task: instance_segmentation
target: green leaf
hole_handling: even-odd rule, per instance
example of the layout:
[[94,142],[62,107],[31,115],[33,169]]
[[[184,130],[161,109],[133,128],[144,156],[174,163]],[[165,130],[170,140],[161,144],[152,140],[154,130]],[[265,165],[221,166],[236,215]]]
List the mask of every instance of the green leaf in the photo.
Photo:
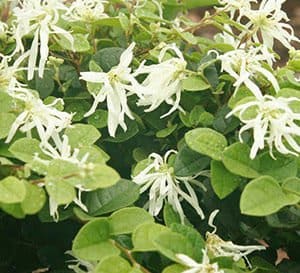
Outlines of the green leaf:
[[237,142],[233,144],[226,148],[223,154],[223,162],[226,168],[231,172],[238,175],[249,178],[254,178],[259,176],[259,172],[260,162],[258,158],[251,160],[249,156],[250,152],[250,148],[245,144]]
[[101,215],[130,205],[134,203],[139,197],[139,186],[129,180],[121,179],[114,185],[108,188],[102,189],[97,190],[87,194],[86,205],[90,214],[94,216]]
[[166,226],[170,227],[173,223],[181,223],[181,220],[179,215],[172,207],[169,203],[164,204],[163,213],[164,223],[165,221]]
[[[75,176],[82,170],[77,164],[67,161],[60,159],[53,159],[48,166],[48,170],[46,179],[50,178],[50,179],[54,180],[67,181],[69,178],[69,182]],[[74,182],[74,186],[76,185]]]
[[269,176],[262,176],[249,182],[242,193],[240,203],[241,212],[246,215],[259,216],[265,216],[276,212],[280,209],[286,205],[286,197],[279,184],[275,179]]
[[117,17],[104,17],[106,18],[102,18],[94,22],[98,26],[107,26],[116,27],[120,27],[121,25],[119,21],[119,18]]
[[71,203],[76,197],[76,192],[73,186],[63,181],[56,180],[56,179],[46,177],[46,189],[51,198],[58,204],[56,205],[63,205]]
[[25,218],[26,215],[25,214],[21,207],[20,203],[10,204],[6,204],[2,203],[2,205],[0,202],[0,208],[5,212],[8,214],[13,216],[14,218],[21,219]]
[[222,158],[222,154],[227,145],[227,141],[225,137],[221,134],[209,128],[197,128],[186,133],[185,136],[185,140],[188,146],[193,150],[199,153],[209,156],[214,159],[217,160],[221,160]]
[[183,80],[182,84],[182,88],[187,91],[201,91],[209,89],[211,87],[209,83],[206,82],[198,76],[191,76],[186,79]]
[[222,199],[226,197],[231,193],[239,186],[241,182],[241,178],[238,176],[228,171],[225,167],[222,162],[216,161],[212,160],[214,161],[211,161],[211,184],[213,188],[214,191],[220,199]]
[[[16,106],[15,100],[9,95],[8,95],[6,91],[4,92],[0,91],[0,112],[2,113],[6,113],[14,110]],[[1,87],[0,85],[0,89],[1,91]]]
[[47,180],[52,182],[53,181],[57,181],[67,183],[73,186],[77,186],[80,185],[87,189],[92,190],[100,188],[104,188],[109,187],[115,184],[120,178],[119,174],[112,168],[104,164],[93,164],[81,167],[76,164],[66,161],[58,159],[53,159],[50,163],[48,167]]
[[141,208],[135,207],[132,207],[128,208],[124,208],[119,210],[115,212],[108,218],[109,220],[110,225],[111,229],[111,234],[115,235],[132,233],[133,231],[137,226],[146,222],[153,222],[154,220],[153,218],[148,212]]
[[247,98],[250,100],[256,99],[255,98],[253,94],[248,88],[244,87],[240,87],[234,95],[232,96],[231,97],[228,102],[228,108],[229,106],[232,110],[235,106],[237,106],[239,102]]
[[9,133],[12,125],[16,119],[15,115],[10,113],[0,113],[0,139],[2,139],[8,136]]
[[224,135],[226,135],[231,132],[235,131],[240,125],[240,120],[234,116],[228,117],[227,116],[230,111],[230,110],[225,104],[223,107],[219,108],[217,112],[214,117],[213,124],[213,128],[218,131]]
[[108,112],[106,110],[98,109],[87,119],[88,123],[94,126],[95,127],[100,129],[106,127],[107,125],[108,116]]
[[99,218],[101,219],[96,219],[91,221],[81,228],[75,238],[73,242],[72,251],[76,257],[84,260],[93,261],[97,261],[109,256],[115,255],[119,255],[120,251],[109,241],[110,235],[110,226],[108,220]]
[[65,107],[65,111],[69,113],[75,114],[72,119],[74,121],[81,121],[84,117],[85,113],[90,109],[90,105],[87,101],[83,100],[77,101],[79,100],[71,100],[71,102],[67,103]]
[[10,146],[9,151],[18,159],[24,162],[29,162],[33,160],[35,154],[38,154],[41,158],[45,158],[46,157],[42,157],[43,153],[39,146],[40,142],[36,139],[26,138],[21,138],[16,141]]
[[300,196],[300,178],[296,177],[290,177],[283,182],[282,187],[285,190],[296,195]]
[[121,12],[119,12],[119,19],[121,26],[124,31],[128,32],[130,28],[130,21],[128,17],[123,13]]
[[139,131],[139,129],[136,121],[130,120],[128,120],[126,121],[127,129],[125,132],[121,127],[118,127],[115,137],[109,137],[105,139],[105,141],[110,142],[116,143],[120,143],[126,141],[131,138],[135,136]]
[[93,272],[94,273],[128,273],[130,272],[132,268],[128,261],[124,259],[119,256],[112,256],[104,259],[96,266]]
[[78,207],[74,207],[73,210],[74,214],[79,220],[83,222],[87,222],[93,220],[98,218],[89,215],[81,209]]
[[297,175],[297,162],[295,158],[293,157],[284,156],[284,155],[278,153],[274,153],[274,155],[276,159],[274,159],[270,156],[269,152],[266,152],[258,156],[260,163],[259,173],[263,175],[269,175],[275,178],[276,179],[280,180]]
[[174,264],[172,265],[171,265],[165,268],[162,272],[163,273],[182,273],[185,269],[186,271],[186,267],[183,266],[178,264]]
[[176,176],[191,176],[197,174],[201,171],[205,169],[209,164],[210,160],[209,158],[198,153],[192,150],[185,144],[179,149],[179,150],[178,154],[176,156],[174,166],[174,172]]
[[215,118],[214,115],[206,111],[205,111],[199,115],[198,119],[198,123],[205,127],[206,126],[211,126],[213,123]]
[[287,202],[292,205],[300,202],[300,179],[296,177],[289,177],[291,178],[287,178],[282,184],[282,188],[286,194],[288,200]]
[[171,230],[178,233],[183,235],[193,246],[195,250],[194,259],[199,262],[202,261],[203,254],[202,251],[197,251],[205,248],[205,242],[200,233],[192,227],[176,223],[175,223],[171,225]]
[[71,51],[80,52],[84,52],[89,50],[90,49],[90,45],[87,38],[88,38],[88,35],[80,34],[76,34],[72,35],[74,40],[73,47],[71,43],[71,42],[62,35],[59,35],[59,40],[57,41],[60,46],[65,49]]
[[112,168],[111,167],[104,164],[95,164],[92,169],[87,171],[86,174],[82,180],[86,188],[94,190],[94,189],[105,188],[112,186],[118,182],[120,178],[119,174]]
[[140,161],[135,165],[133,170],[132,172],[132,176],[136,176],[142,171],[150,164],[154,161],[148,157]]
[[88,154],[88,159],[86,160],[90,163],[99,164],[103,164],[107,162],[110,158],[108,154],[103,151],[102,149],[95,145],[93,146],[89,146],[81,147],[79,151],[78,158],[81,159],[87,154]]
[[23,201],[26,195],[26,188],[23,181],[18,180],[16,177],[10,176],[0,181],[0,202],[7,204],[9,204],[18,203]]
[[179,253],[184,254],[192,258],[194,258],[195,254],[195,250],[192,244],[187,240],[185,236],[182,235],[175,232],[167,231],[159,234],[154,240],[154,244],[157,249],[165,256],[171,260],[177,262],[178,262],[177,256],[175,255]]
[[67,135],[69,139],[69,143],[72,148],[79,148],[84,146],[88,146],[94,144],[101,136],[100,132],[93,126],[92,125],[84,124],[75,124],[65,130],[65,134]]
[[253,268],[257,268],[254,270],[259,273],[261,272],[262,273],[280,273],[274,265],[269,263],[265,260],[258,256],[256,256],[251,259],[251,263],[253,267]]
[[200,105],[196,105],[191,111],[189,115],[189,123],[196,127],[197,126],[200,124],[199,121],[200,115],[205,112],[205,111],[204,107]]
[[111,68],[118,65],[120,60],[120,57],[124,50],[123,48],[115,47],[108,47],[110,48],[105,48],[100,50],[93,56],[93,60],[97,62],[100,65],[104,72],[108,72]]
[[27,214],[35,214],[42,209],[46,201],[46,197],[44,189],[36,185],[29,183],[25,183],[26,188],[26,192],[25,199],[22,201],[21,206],[23,211]]
[[53,78],[53,72],[50,70],[45,70],[42,78],[39,77],[37,71],[34,76],[34,80],[30,81],[29,83],[29,87],[31,87],[33,89],[38,91],[39,95],[41,98],[45,98],[51,95],[54,90],[55,86],[55,84]]
[[131,273],[143,273],[143,271],[142,271],[138,268],[134,268],[130,271],[128,272]]
[[156,133],[156,137],[159,138],[165,138],[173,133],[176,129],[178,125],[176,124],[174,125],[173,125],[169,127],[163,129],[157,132]]
[[[190,44],[193,45],[197,44],[199,40],[198,40],[196,36],[190,32],[187,32],[179,31],[177,32],[180,37],[185,41]],[[193,80],[199,84],[198,82],[198,78],[194,76],[195,80]],[[205,84],[205,82],[202,82],[202,79],[200,78],[201,79],[201,84]]]
[[147,222],[140,225],[133,231],[132,238],[132,242],[134,247],[133,251],[153,251],[157,250],[157,249],[153,242],[154,240],[159,234],[168,230],[168,228],[162,225],[151,222]]

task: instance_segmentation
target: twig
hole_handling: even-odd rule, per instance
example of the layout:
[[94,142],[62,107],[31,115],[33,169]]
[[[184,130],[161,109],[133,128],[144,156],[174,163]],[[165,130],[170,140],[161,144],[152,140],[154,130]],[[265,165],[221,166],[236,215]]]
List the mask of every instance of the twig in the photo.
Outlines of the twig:
[[134,266],[140,269],[142,272],[147,273],[151,273],[150,271],[137,262],[133,256],[131,251],[124,247],[120,244],[114,240],[112,240],[113,244],[120,250],[124,253],[131,263]]

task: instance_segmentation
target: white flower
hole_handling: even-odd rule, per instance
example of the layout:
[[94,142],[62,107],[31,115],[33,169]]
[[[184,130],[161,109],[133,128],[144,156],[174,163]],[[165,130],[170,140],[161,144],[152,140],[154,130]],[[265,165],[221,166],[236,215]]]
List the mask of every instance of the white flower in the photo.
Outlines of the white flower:
[[[281,10],[283,3],[287,0],[262,0],[260,6],[258,10],[249,10],[246,15],[250,21],[246,25],[246,27],[250,32],[254,42],[258,43],[260,42],[266,45],[270,48],[273,48],[274,40],[275,39],[281,42],[287,48],[293,47],[290,45],[291,41],[295,41],[299,42],[298,38],[294,36],[294,32],[292,27],[288,24],[281,21],[289,21],[286,13]],[[258,38],[261,37],[262,41]]]
[[[55,199],[50,195],[49,196],[49,211],[50,217],[51,215],[56,223],[59,219],[59,215],[58,208],[59,206]],[[81,193],[84,191],[88,191],[90,190],[86,189],[80,185],[77,185],[74,187],[78,189],[77,196],[72,201],[83,210],[83,211],[88,212],[88,210],[86,206],[82,203],[81,197]],[[68,204],[64,207],[66,208],[70,205]],[[48,185],[51,185],[51,182],[48,182]]]
[[[271,156],[273,157],[272,152],[273,145],[281,154],[292,154],[297,156],[300,152],[300,144],[293,138],[300,135],[300,126],[296,123],[300,121],[300,112],[294,112],[289,105],[290,103],[300,101],[300,99],[294,97],[286,98],[282,97],[276,98],[266,94],[263,98],[252,100],[249,102],[236,106],[228,115],[229,116],[237,114],[239,118],[245,125],[240,130],[239,134],[241,143],[242,141],[241,134],[245,131],[253,129],[253,135],[254,141],[249,158],[254,159],[259,149],[264,149],[266,142],[269,147]],[[284,142],[284,141],[288,144],[288,148]],[[247,112],[253,115],[247,115]]]
[[76,21],[91,22],[104,18],[108,17],[108,15],[104,13],[104,3],[107,3],[107,1],[99,0],[75,0],[71,5],[69,8],[68,12],[65,14],[64,18],[69,21]]
[[127,96],[136,92],[138,84],[131,72],[131,68],[129,66],[133,58],[133,49],[136,43],[132,43],[122,54],[118,66],[114,67],[108,72],[82,72],[80,78],[88,82],[99,83],[103,83],[101,90],[96,94],[92,94],[94,98],[94,102],[90,110],[84,116],[89,116],[94,113],[97,107],[100,102],[107,101],[108,115],[108,130],[110,135],[114,137],[119,124],[125,132],[127,129],[125,122],[125,115],[134,120],[134,118],[127,104]]
[[[161,51],[159,57],[159,64],[157,64],[146,66],[142,64],[135,74],[148,74],[147,78],[141,83],[142,87],[138,95],[139,99],[137,103],[138,106],[150,106],[144,112],[148,112],[152,111],[156,109],[164,102],[172,106],[170,110],[165,114],[161,118],[165,117],[173,112],[177,109],[181,109],[179,105],[181,96],[182,86],[182,80],[186,78],[185,68],[187,64],[180,50],[176,47],[175,43],[164,47]],[[177,56],[169,59],[165,61],[162,60],[166,53],[170,49],[174,51]]]
[[[79,149],[75,148],[73,151],[69,143],[68,137],[65,135],[62,136],[62,141],[59,134],[55,134],[51,137],[54,143],[54,146],[47,142],[43,142],[39,145],[43,153],[48,156],[52,159],[57,159],[61,160],[75,164],[79,167],[79,172],[85,169],[89,169],[93,168],[93,163],[87,163],[88,158],[89,154],[87,153],[79,159]],[[76,184],[75,186],[78,190],[78,196],[72,201],[79,206],[83,210],[87,212],[88,210],[86,206],[82,203],[81,196],[82,191],[90,191],[80,184]],[[56,201],[49,195],[49,199],[50,215],[57,221],[59,217],[58,210],[58,205]],[[39,161],[45,165],[49,165],[51,161],[47,160],[41,159],[37,153],[35,156],[35,160]],[[49,181],[48,186],[50,182]]]
[[74,255],[72,251],[68,251],[64,253],[72,256],[76,259],[70,260],[68,260],[67,263],[76,263],[74,264],[68,265],[68,268],[73,270],[76,273],[90,273],[94,272],[97,262],[86,261],[81,259],[80,259]]
[[202,249],[203,254],[202,263],[198,263],[186,255],[184,254],[177,254],[176,256],[179,260],[184,266],[188,267],[190,268],[182,272],[183,273],[224,273],[224,271],[220,269],[219,268],[218,264],[216,263],[211,264],[209,258],[207,254],[207,250],[206,249]]
[[230,14],[231,19],[234,19],[235,16],[238,11],[239,15],[237,19],[237,21],[240,21],[241,17],[251,9],[251,4],[252,2],[256,3],[258,1],[256,0],[219,0],[219,3],[225,7],[219,8],[216,9],[221,10],[222,10],[226,12],[229,12]]
[[256,83],[253,81],[257,79],[257,76],[263,76],[271,83],[274,88],[276,92],[280,89],[277,81],[273,74],[270,71],[263,67],[263,62],[267,62],[271,66],[274,60],[274,56],[267,51],[265,47],[261,46],[262,47],[253,48],[253,47],[248,50],[238,49],[227,52],[225,54],[218,56],[218,59],[221,60],[222,66],[222,71],[226,72],[236,80],[234,84],[237,90],[243,83],[257,98],[261,98],[262,96],[260,89]]
[[[149,213],[155,216],[158,215],[163,206],[164,201],[166,200],[180,216],[182,223],[184,220],[184,213],[180,202],[181,198],[187,201],[196,211],[203,220],[205,218],[202,210],[199,205],[197,197],[194,190],[189,183],[195,177],[178,177],[174,175],[174,171],[172,167],[169,167],[167,161],[169,156],[177,151],[171,150],[165,154],[163,159],[159,154],[154,153],[150,154],[149,158],[152,162],[143,170],[137,175],[133,177],[133,182],[141,186],[140,193],[142,193],[149,189]],[[182,184],[188,190],[188,194],[182,190]]]
[[29,52],[30,52],[28,62],[28,80],[33,79],[35,68],[39,54],[39,64],[38,73],[39,77],[43,77],[44,69],[49,53],[48,43],[49,41],[49,35],[58,34],[64,36],[73,46],[73,37],[69,32],[57,26],[60,16],[59,12],[67,12],[68,10],[61,0],[24,0],[20,3],[20,7],[18,6],[13,9],[13,14],[15,17],[15,30],[16,48],[15,52],[19,51],[24,52],[24,46],[22,41],[23,37],[30,34],[34,35]]
[[24,103],[24,110],[21,112],[12,125],[7,138],[6,143],[10,142],[18,129],[25,134],[25,131],[30,138],[31,134],[31,129],[36,128],[42,143],[47,142],[52,136],[57,134],[70,125],[72,117],[72,114],[71,114],[57,110],[54,106],[58,103],[63,103],[63,99],[55,99],[51,104],[45,105],[41,99],[36,96],[33,91],[23,88],[23,89],[13,94],[14,98],[19,100]]
[[17,59],[11,66],[9,65],[10,57],[3,56],[2,57],[0,53],[1,62],[0,63],[0,82],[1,90],[8,93],[9,95],[13,96],[16,91],[24,89],[25,85],[21,83],[17,80],[17,72],[19,71],[26,70],[26,68],[20,67],[21,63],[23,62],[25,58],[27,58],[29,54],[24,54]]
[[246,246],[238,245],[235,244],[231,241],[225,241],[219,237],[216,233],[217,228],[216,227],[213,223],[213,221],[219,211],[220,210],[216,210],[211,213],[211,214],[209,218],[208,225],[214,228],[213,232],[207,232],[206,235],[206,245],[208,253],[211,253],[213,256],[218,257],[232,257],[233,261],[238,261],[239,259],[244,258],[247,262],[249,266],[251,266],[249,260],[248,262],[247,255],[248,255],[254,251],[258,250],[258,251],[267,249],[263,246],[259,245],[250,245]]
[[48,155],[50,158],[63,160],[71,163],[76,164],[79,166],[83,166],[86,162],[88,158],[89,154],[88,153],[84,155],[81,159],[78,158],[80,150],[76,148],[72,151],[71,145],[70,147],[69,142],[67,135],[63,135],[61,140],[58,134],[53,137],[53,142],[54,140],[55,147],[52,146],[52,145],[47,142],[41,143],[40,147],[44,154]]

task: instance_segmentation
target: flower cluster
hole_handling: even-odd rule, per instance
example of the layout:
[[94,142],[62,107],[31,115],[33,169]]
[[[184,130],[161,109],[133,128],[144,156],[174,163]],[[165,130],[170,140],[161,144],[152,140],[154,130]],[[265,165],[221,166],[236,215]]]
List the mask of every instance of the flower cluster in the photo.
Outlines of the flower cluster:
[[[182,89],[182,81],[186,76],[185,69],[186,63],[182,54],[175,44],[168,45],[164,45],[158,57],[159,63],[147,66],[143,63],[134,73],[129,66],[133,58],[133,50],[135,45],[133,42],[121,55],[119,64],[106,73],[104,72],[81,72],[81,79],[94,83],[101,83],[102,87],[97,93],[93,93],[94,101],[93,106],[84,116],[88,116],[94,113],[97,107],[100,102],[107,101],[108,115],[108,130],[110,135],[114,137],[119,124],[125,132],[127,129],[125,122],[125,115],[134,120],[134,118],[127,104],[127,96],[134,95],[138,97],[137,106],[150,106],[144,112],[149,112],[155,110],[164,102],[172,106],[170,110],[162,116],[162,118],[167,116],[177,109],[182,109],[179,105]],[[168,50],[172,49],[176,53],[177,57],[173,57],[163,62],[163,58]],[[145,80],[140,84],[135,77],[142,74],[147,74]]]
[[57,110],[54,106],[59,102],[62,103],[64,102],[60,99],[55,99],[52,103],[47,105],[39,98],[32,92],[24,88],[25,92],[20,92],[14,95],[14,99],[15,98],[24,103],[24,110],[18,116],[13,124],[6,140],[8,144],[12,139],[18,129],[22,132],[27,134],[28,137],[31,137],[31,129],[36,128],[42,143],[46,143],[50,138],[58,135],[58,133],[69,126],[71,122],[72,116],[71,114]]
[[58,0],[35,1],[29,0],[23,0],[20,7],[15,7],[13,10],[13,14],[15,18],[15,29],[14,33],[16,41],[16,47],[15,52],[24,52],[24,47],[22,39],[27,35],[33,34],[34,36],[29,52],[28,67],[28,80],[33,78],[39,53],[39,62],[38,73],[39,77],[43,77],[45,67],[49,52],[48,44],[50,36],[54,34],[64,36],[73,45],[73,38],[70,33],[57,25],[60,17],[60,12],[67,12],[68,8],[64,5],[62,1]]
[[108,72],[81,72],[81,78],[88,82],[99,83],[103,84],[102,88],[95,94],[93,94],[94,98],[94,102],[90,110],[84,116],[88,116],[94,113],[99,103],[106,100],[108,109],[108,130],[110,135],[114,136],[119,124],[124,130],[128,129],[125,123],[125,115],[132,119],[134,118],[130,111],[127,104],[127,99],[128,93],[134,94],[138,83],[137,82],[131,72],[131,68],[128,67],[132,61],[133,55],[132,51],[135,45],[133,42],[121,55],[119,64]]
[[[139,87],[140,93],[139,91],[140,96],[137,105],[142,106],[148,106],[150,107],[144,111],[149,112],[156,109],[164,102],[173,106],[166,114],[162,115],[162,118],[167,116],[177,109],[181,109],[179,105],[181,95],[182,87],[182,80],[186,78],[185,68],[187,64],[181,52],[176,46],[175,44],[170,44],[172,45],[165,46],[161,51],[158,58],[159,60],[159,64],[157,64],[146,66],[142,65],[137,71],[136,74],[148,74],[146,78],[142,83],[140,89]],[[163,61],[163,58],[168,50],[173,50],[177,56],[167,60]]]
[[256,245],[249,245],[247,246],[237,245],[230,241],[225,241],[219,237],[216,233],[217,229],[213,222],[219,210],[214,210],[211,214],[208,221],[209,226],[213,227],[214,230],[211,232],[207,232],[206,237],[206,248],[202,250],[203,256],[202,263],[198,263],[186,255],[182,254],[177,254],[176,256],[181,264],[189,268],[181,273],[208,273],[206,272],[215,273],[224,273],[224,271],[219,268],[218,263],[210,263],[209,254],[213,257],[231,257],[234,261],[238,261],[243,257],[247,262],[250,268],[251,265],[246,256],[254,251],[266,250],[264,246]]
[[273,48],[274,40],[277,40],[283,44],[288,49],[292,48],[291,43],[293,41],[299,42],[299,39],[294,34],[293,28],[287,23],[289,20],[286,13],[282,9],[282,4],[287,0],[262,0],[259,5],[258,9],[252,9],[251,2],[257,3],[257,0],[219,0],[219,3],[224,6],[219,10],[230,12],[232,20],[237,13],[238,15],[237,21],[240,22],[242,18],[248,22],[244,26],[244,31],[240,35],[241,41],[249,39],[256,43],[264,43],[268,48]]
[[[269,147],[271,156],[274,158],[272,150],[274,145],[277,150],[278,151],[283,154],[291,154],[297,156],[300,152],[300,146],[295,138],[300,136],[300,127],[297,123],[300,119],[300,111],[295,112],[290,106],[293,102],[299,102],[300,99],[294,97],[288,98],[280,97],[276,98],[269,95],[266,95],[261,98],[255,99],[235,107],[228,115],[237,114],[240,120],[245,124],[241,129],[239,133],[240,140],[242,143],[242,138],[241,136],[243,132],[252,129],[253,133],[254,143],[251,149],[250,158],[254,159],[259,149],[263,149],[266,142]],[[285,140],[287,144],[284,143]]]
[[[177,264],[167,265],[169,269],[163,269],[165,262],[158,264],[154,271],[163,272],[201,273],[252,272],[261,270],[252,260],[253,271],[248,254],[266,249],[261,245],[238,245],[229,238],[238,238],[225,228],[227,241],[218,235],[214,220],[219,210],[211,212],[208,223],[213,230],[205,233],[205,240],[191,226],[199,227],[207,212],[215,208],[213,192],[219,197],[218,205],[231,193],[241,194],[240,210],[244,215],[264,216],[279,212],[281,208],[299,203],[297,183],[297,159],[293,157],[300,155],[300,84],[292,73],[300,71],[299,52],[292,47],[299,41],[289,24],[287,14],[281,9],[285,0],[220,0],[214,14],[207,11],[198,23],[183,15],[200,1],[125,0],[121,1],[95,0],[5,0],[4,12],[0,14],[5,22],[0,22],[0,97],[0,121],[0,172],[3,177],[7,172],[11,176],[0,181],[0,209],[18,218],[36,213],[44,207],[47,200],[51,217],[59,221],[59,206],[78,205],[66,212],[66,217],[76,217],[84,222],[91,219],[91,228],[84,227],[75,238],[71,254],[77,259],[68,267],[77,273],[100,271],[109,273],[108,267],[123,264],[126,272],[150,272],[145,268],[154,256],[143,256],[143,250],[158,251]],[[278,68],[274,44],[280,42],[292,57],[285,68]],[[195,35],[195,31],[210,24],[221,30],[213,40]],[[282,158],[286,165],[286,172],[273,171],[270,165],[280,165]],[[252,145],[248,160],[243,153],[248,151],[248,145],[234,145],[246,141]],[[273,192],[282,197],[280,201],[269,204]],[[264,154],[252,162],[262,150],[268,150],[272,158]],[[149,213],[138,207],[126,207],[141,203]],[[136,261],[134,251],[140,251],[138,259],[143,265]],[[278,153],[287,155],[274,162]],[[130,241],[129,245],[121,240],[122,236]],[[195,210],[189,215],[188,208]]]
[[269,80],[276,92],[280,90],[279,85],[276,79],[270,71],[262,66],[262,61],[266,61],[268,64],[272,64],[274,60],[274,56],[270,53],[263,46],[259,47],[252,47],[246,50],[244,49],[237,49],[233,51],[230,51],[218,57],[221,61],[222,65],[222,70],[226,72],[230,75],[236,80],[234,84],[236,92],[243,83],[257,98],[262,96],[261,90],[257,84],[252,80],[257,78],[259,76],[264,76],[268,80]]
[[264,249],[267,249],[263,246],[259,245],[250,245],[246,246],[238,245],[235,244],[231,241],[225,241],[216,234],[217,229],[215,225],[213,223],[214,219],[218,213],[219,211],[220,210],[216,210],[211,213],[211,214],[208,221],[209,226],[213,227],[213,232],[207,232],[206,235],[206,243],[207,251],[213,255],[215,257],[233,257],[231,258],[235,261],[241,260],[240,259],[244,257],[250,267],[251,265],[246,256],[254,251],[266,250]]
[[[140,193],[146,192],[149,188],[149,203],[148,205],[150,214],[155,216],[158,215],[162,208],[165,201],[169,203],[180,216],[182,222],[184,222],[184,213],[180,201],[180,197],[186,201],[195,209],[199,216],[203,219],[204,215],[202,210],[199,205],[196,193],[190,184],[194,179],[196,177],[180,177],[175,175],[172,167],[168,165],[168,158],[173,154],[178,153],[172,149],[165,154],[163,158],[158,154],[154,153],[150,154],[148,158],[150,162],[147,167],[132,178],[133,182],[141,186]],[[187,189],[188,193],[181,189],[183,185]]]
[[67,21],[76,22],[81,21],[89,23],[93,22],[100,19],[108,17],[108,16],[104,11],[104,4],[108,1],[98,0],[77,0],[73,2],[72,1],[71,5],[68,10],[64,17]]
[[183,254],[177,254],[176,256],[183,265],[189,268],[181,273],[208,273],[206,272],[213,273],[224,273],[224,270],[219,269],[219,267],[217,263],[212,263],[211,265],[206,249],[202,249],[203,254],[202,263],[198,263],[192,259],[188,256]]
[[[299,151],[299,145],[293,136],[299,136],[299,128],[293,120],[298,120],[298,113],[294,113],[289,106],[290,102],[298,100],[297,98],[293,98],[285,99],[280,97],[278,98],[263,94],[262,85],[263,80],[271,85],[276,93],[280,90],[279,84],[271,70],[275,60],[275,56],[272,52],[274,44],[274,40],[278,40],[281,44],[292,51],[291,41],[299,42],[300,40],[294,36],[294,32],[291,26],[285,22],[289,20],[286,13],[281,8],[285,0],[262,0],[258,9],[252,9],[251,2],[257,1],[235,1],[219,0],[223,7],[218,10],[223,11],[230,11],[232,20],[238,15],[237,22],[241,22],[241,19],[246,20],[245,29],[241,31],[237,41],[227,33],[234,33],[229,26],[225,26],[223,35],[219,35],[215,38],[234,46],[234,49],[216,57],[221,61],[222,69],[234,78],[235,94],[243,84],[252,92],[255,98],[253,102],[246,102],[245,104],[236,106],[228,116],[235,113],[245,125],[240,129],[240,140],[242,142],[241,133],[252,128],[254,141],[250,156],[253,160],[259,149],[265,148],[265,142],[267,142],[272,156],[272,152],[273,144],[280,153],[298,155]],[[256,116],[249,118],[244,118],[243,114],[246,110],[255,107]],[[290,148],[287,148],[283,141],[285,140]]]

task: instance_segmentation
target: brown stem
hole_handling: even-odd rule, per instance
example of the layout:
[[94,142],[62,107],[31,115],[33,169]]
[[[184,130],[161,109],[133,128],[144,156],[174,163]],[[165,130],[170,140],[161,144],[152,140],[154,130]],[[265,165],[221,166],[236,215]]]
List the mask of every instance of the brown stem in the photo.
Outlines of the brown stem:
[[3,9],[0,16],[2,18],[0,18],[2,22],[7,22],[8,19],[10,14],[10,8],[9,4],[6,4]]
[[137,262],[133,256],[131,251],[124,247],[120,244],[114,240],[112,240],[113,244],[120,250],[124,253],[127,258],[128,258],[132,265],[138,268],[144,273],[151,273],[150,271]]
[[215,13],[211,15],[210,15],[206,17],[206,16],[199,21],[196,25],[191,26],[184,29],[183,32],[189,32],[194,33],[195,31],[208,25],[212,22],[214,22],[210,20],[212,19],[219,13]]
[[0,164],[2,167],[6,167],[10,168],[14,170],[20,170],[24,169],[24,166],[20,165],[12,165],[4,164]]

